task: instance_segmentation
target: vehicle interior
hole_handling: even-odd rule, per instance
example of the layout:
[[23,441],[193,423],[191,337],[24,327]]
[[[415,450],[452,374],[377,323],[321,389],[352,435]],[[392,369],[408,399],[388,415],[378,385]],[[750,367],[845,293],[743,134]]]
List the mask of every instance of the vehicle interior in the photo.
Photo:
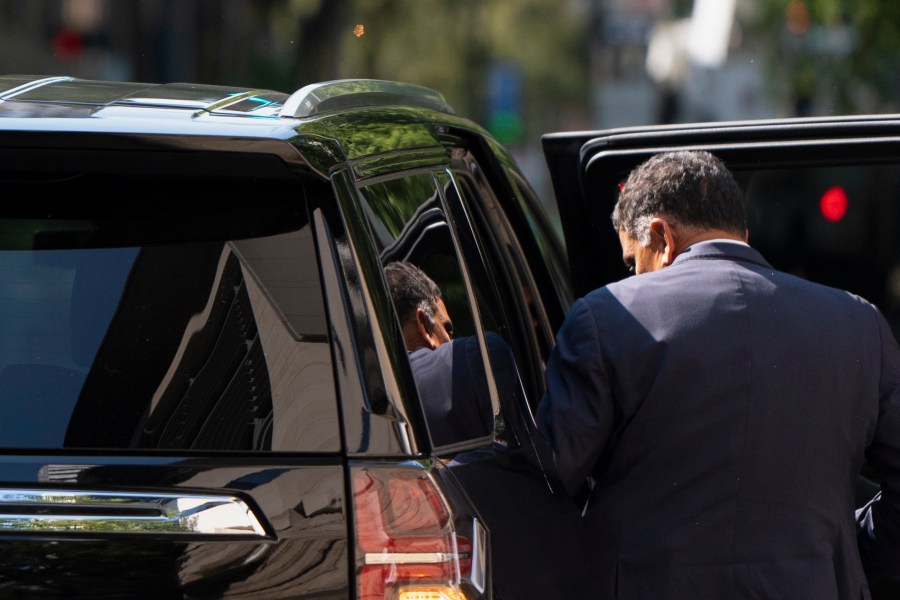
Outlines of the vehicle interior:
[[[816,158],[787,156],[776,161],[767,156],[772,150],[756,149],[752,154],[745,149],[723,148],[713,152],[723,158],[744,192],[750,241],[775,268],[828,285],[856,293],[877,305],[891,324],[896,335],[900,335],[900,247],[896,240],[900,224],[900,157],[890,158],[873,149],[868,157],[857,151],[851,165],[839,147]],[[601,193],[597,201],[588,204],[592,221],[597,223],[598,242],[610,256],[621,256],[618,238],[611,225],[610,216],[622,182],[641,157],[632,154],[618,169],[602,173],[588,171],[588,177]],[[622,278],[628,274],[621,261],[612,260],[592,270],[593,284],[599,285]]]

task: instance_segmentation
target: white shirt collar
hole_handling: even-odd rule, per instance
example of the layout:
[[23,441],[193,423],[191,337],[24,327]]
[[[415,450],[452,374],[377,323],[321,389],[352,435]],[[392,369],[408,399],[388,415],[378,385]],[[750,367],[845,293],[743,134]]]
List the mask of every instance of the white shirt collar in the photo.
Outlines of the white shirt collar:
[[747,247],[750,245],[740,240],[731,239],[723,238],[717,238],[715,239],[706,240],[692,244],[689,248],[697,247],[705,244],[716,243],[727,243],[741,245]]

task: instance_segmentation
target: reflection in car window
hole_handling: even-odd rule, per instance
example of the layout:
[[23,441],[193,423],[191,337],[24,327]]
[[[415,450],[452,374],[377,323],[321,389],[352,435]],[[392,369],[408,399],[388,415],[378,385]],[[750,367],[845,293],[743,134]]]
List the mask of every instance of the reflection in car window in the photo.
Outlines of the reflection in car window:
[[484,248],[484,254],[490,274],[485,276],[485,286],[494,286],[502,300],[496,303],[498,307],[494,312],[502,313],[507,324],[511,347],[515,348],[519,364],[526,365],[521,371],[528,379],[528,398],[535,405],[545,387],[543,382],[544,358],[548,356],[553,344],[555,334],[551,327],[530,268],[524,258],[522,249],[511,225],[487,187],[476,183],[471,174],[478,173],[478,169],[468,168],[454,173],[466,209],[472,216],[473,224]]
[[[70,258],[66,251],[11,251],[0,253],[0,311],[5,342],[0,349],[0,389],[3,419],[0,428],[0,440],[4,447],[59,446],[75,404],[73,398],[80,391],[114,313],[138,252],[135,248],[85,250]],[[41,385],[48,387],[47,394],[57,398],[66,398],[66,402],[56,401],[52,411],[43,412],[46,407],[35,404],[32,390]],[[82,302],[82,289],[92,289],[92,299]],[[41,414],[40,423],[31,423],[36,413]],[[80,273],[77,291],[75,273]]]
[[562,307],[566,308],[571,305],[574,299],[567,268],[568,260],[561,232],[551,227],[540,201],[531,193],[529,188],[520,174],[507,168],[507,174],[514,190],[517,199],[527,219],[535,239],[538,244],[553,282],[553,287]]
[[0,447],[210,450],[337,450],[337,434],[321,428],[321,422],[336,421],[335,415],[320,415],[319,410],[335,410],[333,402],[303,400],[334,394],[324,309],[310,230],[306,224],[295,231],[252,239],[91,249],[63,246],[48,250],[7,250],[0,252],[0,324],[9,343],[0,353]]
[[473,335],[474,330],[469,303],[450,231],[433,178],[429,173],[385,182],[363,188],[363,201],[375,231],[380,231],[389,236],[377,239],[382,265],[395,261],[409,261],[415,264],[437,283],[443,294],[445,303],[453,316],[454,327],[458,335]]
[[[495,413],[480,343],[476,335],[473,308],[440,192],[432,174],[419,174],[362,187],[363,209],[369,217],[383,265],[410,265],[436,286],[444,309],[452,322],[452,339],[436,345],[416,329],[415,310],[408,312],[396,306],[401,327],[433,445],[443,447],[492,436]],[[471,424],[468,429],[458,426],[448,428],[448,423],[458,423],[458,415],[465,415]],[[424,331],[429,327],[427,318],[421,322]]]

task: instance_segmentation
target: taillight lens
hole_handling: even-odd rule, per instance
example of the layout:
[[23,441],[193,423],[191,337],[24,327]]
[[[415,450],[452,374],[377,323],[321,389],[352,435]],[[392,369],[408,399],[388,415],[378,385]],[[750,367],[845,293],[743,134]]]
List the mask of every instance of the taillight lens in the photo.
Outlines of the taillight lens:
[[452,511],[435,482],[425,469],[417,466],[359,466],[352,469],[358,573],[358,599],[366,600],[472,600],[480,595],[466,593],[462,581],[472,572],[472,546],[469,540],[456,534]]

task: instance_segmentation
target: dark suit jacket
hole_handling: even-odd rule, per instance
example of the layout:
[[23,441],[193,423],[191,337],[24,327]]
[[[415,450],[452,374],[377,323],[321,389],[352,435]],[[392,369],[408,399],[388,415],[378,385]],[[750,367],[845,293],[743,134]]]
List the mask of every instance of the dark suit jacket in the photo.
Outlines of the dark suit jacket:
[[[409,353],[410,364],[421,400],[432,441],[435,446],[443,446],[489,435],[493,432],[493,412],[484,365],[476,337],[460,337],[443,344],[436,349],[419,348]],[[489,349],[493,348],[490,341],[500,336],[492,334],[486,337]],[[491,362],[496,370],[499,365],[496,359]],[[497,353],[491,352],[492,358]]]
[[[585,519],[596,543],[596,561],[605,583],[597,598],[779,598],[798,599],[865,598],[869,595],[857,545],[854,512],[854,483],[868,448],[870,461],[900,484],[900,352],[884,318],[873,305],[846,292],[818,285],[773,269],[753,248],[731,242],[708,242],[688,249],[666,268],[608,285],[575,302],[561,330],[547,369],[547,392],[538,409],[537,421],[554,449],[562,478],[573,492],[588,475],[594,479]],[[883,500],[885,535],[900,532],[895,500]]]

